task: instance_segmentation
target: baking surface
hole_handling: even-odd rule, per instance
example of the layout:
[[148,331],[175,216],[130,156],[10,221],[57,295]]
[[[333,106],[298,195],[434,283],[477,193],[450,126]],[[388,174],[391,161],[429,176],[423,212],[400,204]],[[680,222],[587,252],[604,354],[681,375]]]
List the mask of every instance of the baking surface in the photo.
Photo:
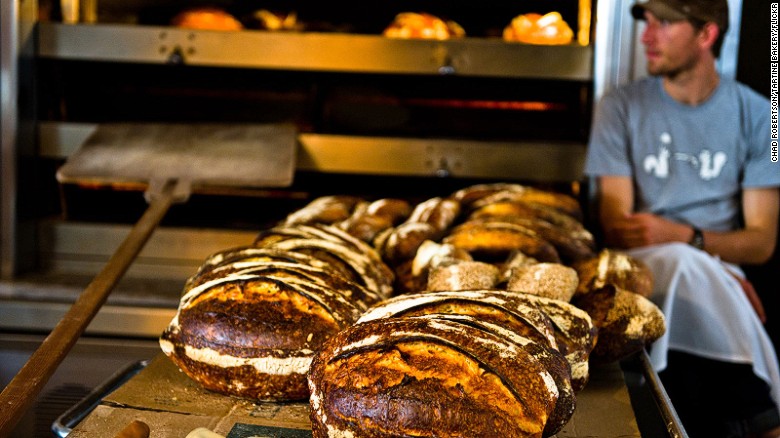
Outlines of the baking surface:
[[[184,437],[195,428],[204,427],[227,437],[237,425],[259,425],[309,431],[310,427],[308,403],[257,403],[208,391],[182,373],[162,352],[142,371],[104,399],[68,436],[73,437],[97,437],[114,436],[133,420],[142,420],[150,426],[150,437]],[[578,394],[576,411],[569,423],[557,434],[556,438],[631,438],[640,437],[622,372],[617,364],[592,369],[590,381],[585,389]],[[299,436],[295,435],[269,435],[270,436]]]
[[153,181],[173,179],[186,181],[196,190],[199,186],[256,187],[286,187],[292,183],[296,163],[297,131],[291,124],[207,124],[116,123],[99,125],[97,129],[57,172],[57,179],[62,183],[113,184],[124,183],[148,183]]

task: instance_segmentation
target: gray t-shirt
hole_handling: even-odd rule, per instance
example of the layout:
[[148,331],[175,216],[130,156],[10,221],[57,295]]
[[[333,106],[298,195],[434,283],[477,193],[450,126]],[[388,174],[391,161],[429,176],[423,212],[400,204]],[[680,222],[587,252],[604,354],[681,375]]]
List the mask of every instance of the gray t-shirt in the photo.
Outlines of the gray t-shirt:
[[780,163],[772,162],[769,124],[770,110],[769,100],[742,84],[723,78],[712,96],[700,105],[692,106],[679,103],[665,93],[660,77],[648,77],[609,92],[597,106],[585,166],[585,173],[590,176],[609,175],[634,177],[636,200],[635,211],[650,212],[707,229],[726,231],[740,226],[740,192],[742,188],[780,187]]

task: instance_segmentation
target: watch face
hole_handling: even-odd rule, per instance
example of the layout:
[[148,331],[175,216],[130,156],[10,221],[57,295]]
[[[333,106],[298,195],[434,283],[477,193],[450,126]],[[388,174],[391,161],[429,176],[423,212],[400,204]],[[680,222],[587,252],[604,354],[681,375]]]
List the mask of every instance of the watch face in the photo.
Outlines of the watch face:
[[703,236],[702,231],[697,228],[694,228],[694,233],[692,238],[690,242],[691,245],[698,249],[703,249],[704,245],[704,240]]

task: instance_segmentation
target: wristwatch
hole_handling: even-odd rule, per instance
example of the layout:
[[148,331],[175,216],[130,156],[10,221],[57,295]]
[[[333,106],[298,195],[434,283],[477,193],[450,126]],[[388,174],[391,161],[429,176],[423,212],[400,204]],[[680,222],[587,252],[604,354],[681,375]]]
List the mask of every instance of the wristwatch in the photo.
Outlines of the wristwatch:
[[703,251],[704,247],[704,237],[702,231],[698,228],[694,226],[693,229],[693,234],[691,239],[688,243],[692,246]]

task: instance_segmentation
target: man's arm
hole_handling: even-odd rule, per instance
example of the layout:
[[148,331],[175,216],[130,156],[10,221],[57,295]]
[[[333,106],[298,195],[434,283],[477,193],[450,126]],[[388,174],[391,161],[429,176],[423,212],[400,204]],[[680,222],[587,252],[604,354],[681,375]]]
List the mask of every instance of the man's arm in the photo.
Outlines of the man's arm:
[[[616,176],[601,176],[599,180],[599,192],[600,196],[599,213],[607,245],[619,248],[632,248],[655,244],[671,242],[689,242],[693,234],[692,226],[671,221],[656,215],[645,213],[632,213],[634,198],[633,184],[630,177]],[[743,192],[743,207],[745,227],[739,230],[724,232],[703,230],[704,238],[704,249],[712,254],[718,255],[722,260],[737,264],[759,264],[768,260],[774,250],[777,238],[778,215],[780,217],[780,190],[776,188],[748,189]]]
[[739,230],[726,232],[703,231],[705,246],[705,250],[713,254],[717,254],[725,261],[737,264],[760,264],[766,262],[771,256],[776,246],[778,225],[778,218],[780,214],[780,189],[775,188],[744,189],[742,200],[742,205],[745,227]]

